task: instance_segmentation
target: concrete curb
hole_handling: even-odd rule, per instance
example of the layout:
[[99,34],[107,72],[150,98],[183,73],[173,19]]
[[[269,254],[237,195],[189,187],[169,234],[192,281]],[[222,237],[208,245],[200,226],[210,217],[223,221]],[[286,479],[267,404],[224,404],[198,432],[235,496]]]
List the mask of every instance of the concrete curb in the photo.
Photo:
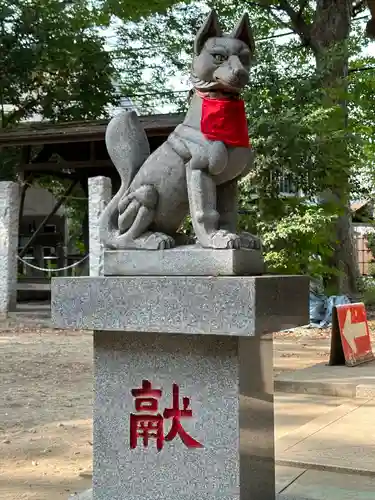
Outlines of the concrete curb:
[[300,394],[305,394],[318,395],[356,399],[375,397],[375,387],[374,385],[342,383],[338,382],[333,383],[329,382],[318,382],[305,380],[299,381],[284,379],[275,380],[274,386],[276,392],[280,392]]
[[274,500],[313,500],[310,496],[310,498],[299,496],[291,495],[282,493],[280,494],[276,494],[276,499]]
[[[277,492],[275,500],[311,500],[313,499],[299,496],[285,494],[281,493],[279,495]],[[92,500],[92,490],[87,490],[86,492],[76,495],[71,496],[68,500]]]
[[93,496],[93,492],[92,489],[91,489],[84,491],[85,492],[75,494],[69,497],[68,500],[92,500]]
[[289,393],[306,394],[355,399],[375,397],[375,362],[369,362],[355,367],[337,366],[330,366],[325,363],[319,363],[299,370],[283,372],[275,377],[274,385],[275,391]]
[[292,393],[299,394],[307,394],[328,396],[350,398],[356,398],[357,386],[352,384],[342,383],[328,383],[311,381],[305,380],[299,381],[284,379],[280,379],[274,381],[274,387],[276,392]]
[[359,469],[347,467],[331,465],[323,465],[316,463],[303,461],[283,459],[278,459],[275,461],[275,465],[292,467],[299,468],[304,468],[308,470],[317,470],[321,471],[338,473],[370,477],[375,477],[375,471],[366,469]]

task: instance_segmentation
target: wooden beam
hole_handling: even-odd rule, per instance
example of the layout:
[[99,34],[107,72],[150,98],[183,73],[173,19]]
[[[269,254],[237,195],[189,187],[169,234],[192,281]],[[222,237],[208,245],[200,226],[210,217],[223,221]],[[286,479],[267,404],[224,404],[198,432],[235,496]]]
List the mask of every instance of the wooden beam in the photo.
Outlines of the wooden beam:
[[62,172],[54,171],[44,171],[42,172],[33,172],[33,179],[37,180],[41,177],[49,176],[64,180],[72,180],[76,178],[76,174],[75,172],[71,173],[72,174]]
[[21,225],[22,217],[23,215],[26,192],[30,185],[31,185],[33,177],[32,174],[28,176],[23,180],[23,182],[20,196],[19,217],[19,225]]
[[93,162],[95,161],[95,143],[96,142],[92,141],[90,143],[90,161]]
[[93,169],[98,168],[114,168],[113,163],[109,160],[98,160],[93,162],[89,161],[85,161],[63,162],[60,163],[56,162],[34,163],[30,163],[24,164],[19,165],[19,170],[22,172],[61,171],[66,170],[73,170],[91,168]]
[[[0,146],[9,146],[32,145],[66,143],[100,141],[104,141],[105,133],[108,121],[97,121],[95,122],[75,122],[61,123],[56,125],[35,123],[19,125],[17,128],[10,129],[0,132]],[[182,123],[184,116],[183,114],[160,114],[158,115],[140,116],[140,121],[145,130],[148,137],[165,136],[169,135],[178,124]]]
[[23,146],[21,152],[21,163],[29,163],[31,158],[31,146],[29,145],[25,146]]

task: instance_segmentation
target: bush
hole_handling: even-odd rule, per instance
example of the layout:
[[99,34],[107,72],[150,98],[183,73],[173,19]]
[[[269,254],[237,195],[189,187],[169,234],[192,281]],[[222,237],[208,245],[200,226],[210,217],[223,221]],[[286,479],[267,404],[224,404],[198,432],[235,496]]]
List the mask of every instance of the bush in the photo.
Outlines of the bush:
[[375,233],[368,233],[364,235],[367,241],[367,246],[370,251],[371,251],[373,259],[374,257],[375,259]]
[[368,266],[368,275],[370,276],[375,277],[375,262],[370,262]]
[[301,202],[286,208],[281,218],[268,221],[260,220],[260,214],[256,223],[251,214],[243,215],[241,223],[242,229],[249,230],[256,225],[257,233],[261,238],[264,248],[265,261],[270,272],[286,274],[305,274],[315,278],[330,276],[337,272],[325,264],[333,252],[330,227],[336,217],[328,213],[322,208],[317,206],[309,206]]

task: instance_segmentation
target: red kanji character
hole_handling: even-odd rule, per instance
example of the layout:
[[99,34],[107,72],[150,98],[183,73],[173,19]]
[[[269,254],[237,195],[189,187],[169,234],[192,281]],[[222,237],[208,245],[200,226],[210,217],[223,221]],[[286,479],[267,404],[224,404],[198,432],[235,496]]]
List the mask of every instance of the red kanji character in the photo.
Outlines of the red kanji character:
[[153,438],[156,439],[156,446],[158,450],[162,450],[164,439],[163,422],[163,418],[161,414],[155,415],[138,415],[130,414],[130,448],[133,449],[137,447],[138,438],[143,438],[143,447],[148,447],[149,438]]
[[165,419],[171,418],[173,419],[170,431],[165,437],[165,441],[172,441],[178,434],[183,442],[188,448],[201,448],[204,446],[197,441],[185,431],[180,421],[180,418],[188,418],[192,417],[192,410],[188,408],[190,404],[190,398],[186,397],[182,397],[183,409],[179,409],[179,388],[177,384],[173,384],[172,394],[173,398],[172,409],[165,409],[163,415]]
[[[157,414],[142,414],[138,415],[132,414],[130,416],[130,446],[132,450],[137,447],[138,438],[142,438],[144,447],[148,447],[149,438],[155,438],[158,451],[162,449],[164,440],[163,421],[163,416],[159,413]],[[144,380],[142,382],[142,388],[131,390],[132,395],[136,398],[135,403],[135,408],[137,412],[145,412],[158,413],[158,399],[162,396],[162,391],[159,389],[152,389],[150,381]]]
[[162,395],[162,391],[159,389],[152,389],[151,384],[148,380],[142,380],[142,388],[138,389],[134,389],[130,392],[136,399],[135,404],[135,408],[137,412],[145,411],[158,412],[158,400]]

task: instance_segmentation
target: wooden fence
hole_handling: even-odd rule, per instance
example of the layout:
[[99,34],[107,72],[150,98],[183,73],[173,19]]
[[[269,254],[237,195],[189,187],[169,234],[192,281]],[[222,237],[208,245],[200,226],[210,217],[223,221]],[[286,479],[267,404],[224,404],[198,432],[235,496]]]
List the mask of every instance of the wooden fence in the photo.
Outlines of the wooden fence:
[[355,240],[358,258],[358,262],[361,275],[369,275],[369,265],[373,260],[374,258],[370,250],[367,245],[367,237],[363,234],[355,233]]

